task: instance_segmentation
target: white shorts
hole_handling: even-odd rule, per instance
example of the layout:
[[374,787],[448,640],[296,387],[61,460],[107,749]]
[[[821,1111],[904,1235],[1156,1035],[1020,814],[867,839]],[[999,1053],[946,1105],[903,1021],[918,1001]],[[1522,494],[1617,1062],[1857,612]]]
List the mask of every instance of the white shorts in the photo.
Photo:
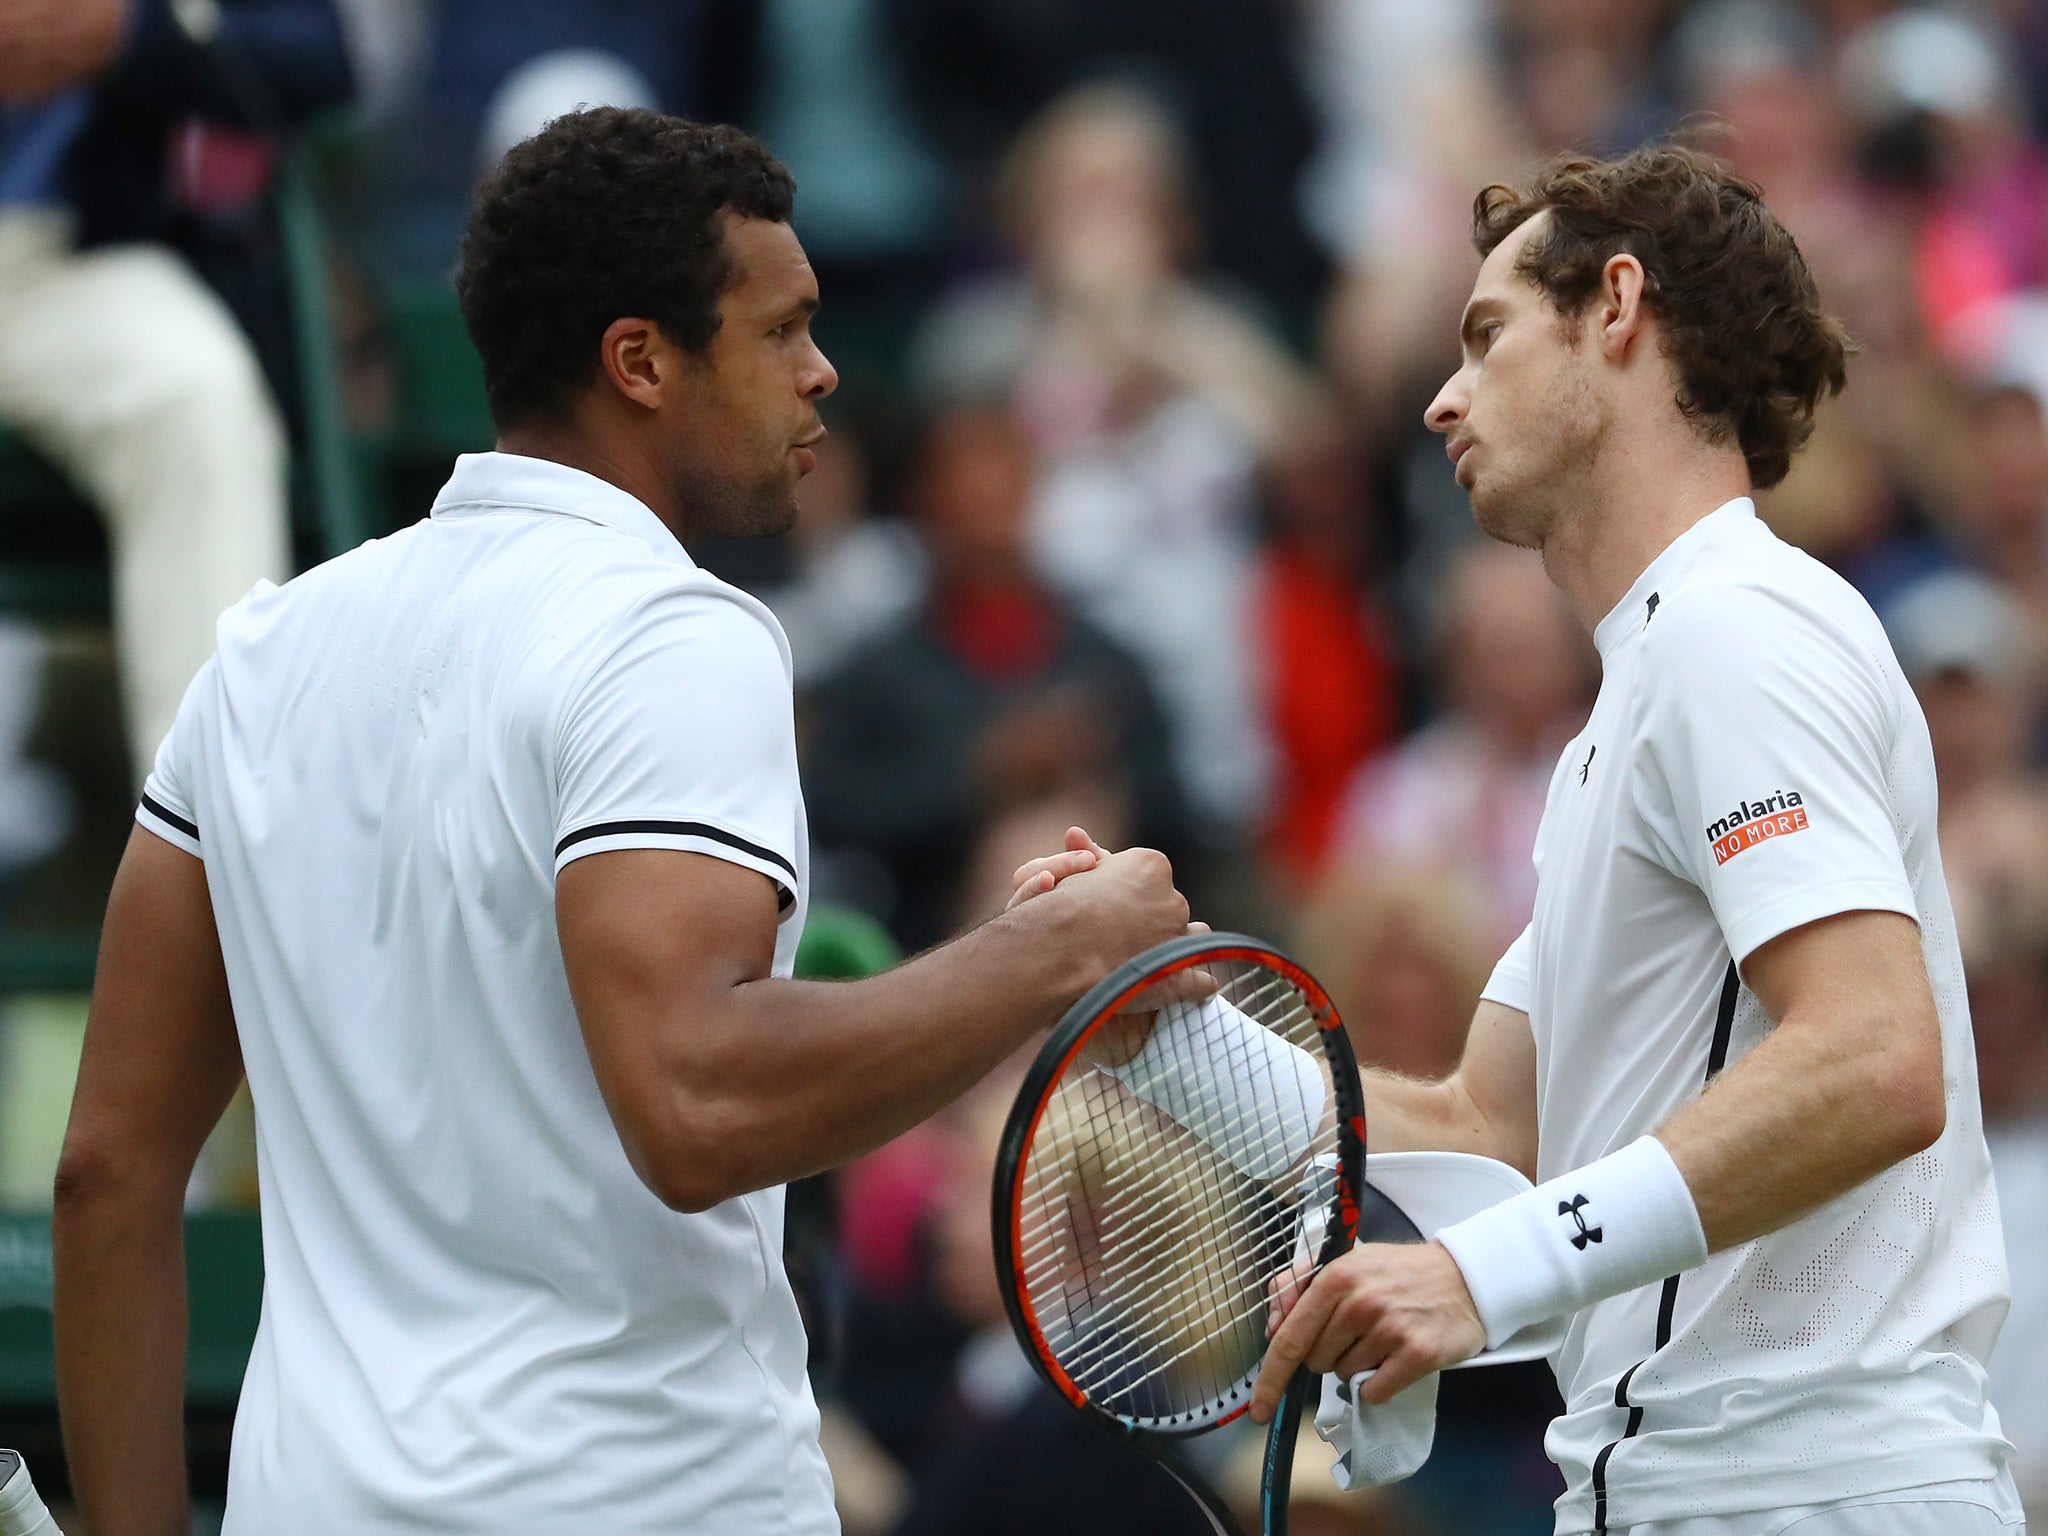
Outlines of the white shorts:
[[1725,1516],[1708,1516],[1628,1526],[1624,1536],[2025,1536],[2025,1516],[2009,1470],[1990,1480],[1949,1482],[1832,1502]]

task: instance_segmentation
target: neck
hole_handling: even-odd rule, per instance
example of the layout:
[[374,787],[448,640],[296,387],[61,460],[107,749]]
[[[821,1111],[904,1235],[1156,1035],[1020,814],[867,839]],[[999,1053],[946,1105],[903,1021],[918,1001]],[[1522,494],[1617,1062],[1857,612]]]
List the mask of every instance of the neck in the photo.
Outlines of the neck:
[[680,540],[685,536],[682,509],[672,503],[668,486],[653,464],[626,444],[608,440],[605,434],[583,430],[576,422],[560,424],[534,423],[500,431],[495,444],[496,451],[551,461],[589,474],[611,484],[644,503]]
[[1541,548],[1546,571],[1590,633],[1658,556],[1693,525],[1729,501],[1752,493],[1746,462],[1738,448],[1706,444],[1694,439],[1662,450],[1613,451],[1600,455],[1584,494],[1576,498],[1572,511],[1552,525]]

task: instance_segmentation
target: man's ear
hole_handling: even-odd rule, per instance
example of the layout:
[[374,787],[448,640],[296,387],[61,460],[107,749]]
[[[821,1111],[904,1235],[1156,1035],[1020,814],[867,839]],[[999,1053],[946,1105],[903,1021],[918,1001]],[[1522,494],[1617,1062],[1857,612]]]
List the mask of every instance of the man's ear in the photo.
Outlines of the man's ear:
[[623,318],[612,321],[604,332],[599,349],[601,369],[609,382],[625,399],[649,409],[658,409],[663,402],[664,390],[673,387],[680,358],[654,321],[637,318]]
[[1647,329],[1650,317],[1646,300],[1646,273],[1636,256],[1623,252],[1609,257],[1603,266],[1594,308],[1595,335],[1604,356],[1615,362],[1625,361],[1630,348]]

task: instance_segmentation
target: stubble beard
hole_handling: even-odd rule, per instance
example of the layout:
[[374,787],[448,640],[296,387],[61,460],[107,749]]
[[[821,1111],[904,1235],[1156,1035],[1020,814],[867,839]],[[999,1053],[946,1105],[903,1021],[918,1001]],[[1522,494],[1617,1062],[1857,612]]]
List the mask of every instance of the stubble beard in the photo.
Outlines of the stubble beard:
[[1475,523],[1486,536],[1511,546],[1542,551],[1559,531],[1582,514],[1590,492],[1592,471],[1606,433],[1587,377],[1576,357],[1562,372],[1547,421],[1533,425],[1527,441],[1546,446],[1533,455],[1527,472],[1492,493],[1475,486],[1469,498]]
[[784,534],[796,523],[797,511],[793,485],[780,473],[744,480],[679,463],[672,467],[671,479],[677,504],[684,510],[689,538],[751,539]]

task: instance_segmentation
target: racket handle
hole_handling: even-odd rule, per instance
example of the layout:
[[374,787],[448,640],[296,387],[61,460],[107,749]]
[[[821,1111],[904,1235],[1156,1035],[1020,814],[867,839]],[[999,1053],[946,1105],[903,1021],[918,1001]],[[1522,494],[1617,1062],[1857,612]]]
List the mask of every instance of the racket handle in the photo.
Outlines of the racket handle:
[[0,1449],[0,1536],[62,1536],[59,1528],[35,1489],[24,1461],[16,1451]]
[[1317,1374],[1301,1366],[1290,1381],[1269,1430],[1261,1482],[1261,1529],[1264,1536],[1288,1536],[1292,1473],[1300,1418],[1308,1395],[1317,1381]]

